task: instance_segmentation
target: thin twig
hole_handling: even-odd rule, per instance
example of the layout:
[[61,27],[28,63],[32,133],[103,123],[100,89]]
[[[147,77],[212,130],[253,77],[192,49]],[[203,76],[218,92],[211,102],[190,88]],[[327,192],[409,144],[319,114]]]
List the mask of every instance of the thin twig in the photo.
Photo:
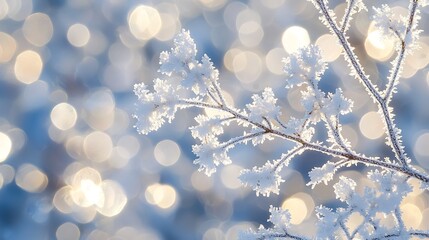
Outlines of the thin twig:
[[268,134],[268,132],[264,131],[260,132],[258,132],[249,134],[242,136],[234,138],[223,144],[222,144],[221,148],[225,149],[232,145],[234,145],[238,143],[244,142],[253,138],[256,137],[266,134]]
[[[391,98],[393,91],[394,87],[397,83],[398,80],[400,76],[399,77],[400,70],[404,61],[405,54],[406,50],[406,45],[405,41],[396,30],[393,30],[395,34],[399,39],[400,40],[401,48],[396,59],[395,60],[396,65],[394,66],[390,76],[387,78],[389,79],[387,89],[386,87],[385,93],[383,99],[388,102],[392,99]],[[404,39],[410,33],[413,27],[414,19],[414,17],[416,13],[418,2],[418,0],[414,0],[410,3],[410,7],[407,27],[405,32],[404,35]]]
[[341,26],[341,32],[344,33],[345,33],[346,29],[349,24],[351,17],[351,13],[353,9],[355,2],[355,0],[351,0],[347,1],[347,5],[348,4],[345,12]]
[[219,86],[213,81],[212,82],[211,81],[212,85],[216,92],[222,104],[222,105],[227,106],[227,104],[223,95],[220,89],[219,90]]
[[315,0],[318,6],[326,20],[332,32],[334,32],[344,49],[346,58],[350,62],[357,74],[357,75],[368,91],[370,96],[377,102],[381,113],[385,123],[390,144],[395,155],[398,160],[404,167],[408,167],[408,158],[407,158],[400,140],[401,138],[398,131],[395,129],[395,125],[393,121],[393,117],[389,110],[390,109],[384,100],[380,93],[377,89],[368,78],[358,60],[353,52],[352,48],[349,43],[346,37],[338,28],[335,22],[329,12],[328,9],[323,0]]
[[189,105],[196,107],[205,108],[211,108],[221,110],[225,112],[229,113],[236,118],[248,123],[263,130],[268,134],[268,133],[281,138],[298,143],[305,147],[306,149],[320,152],[329,155],[346,159],[349,161],[355,161],[360,162],[364,164],[371,165],[400,172],[408,176],[416,178],[425,183],[429,183],[429,177],[416,171],[411,168],[398,165],[378,160],[377,158],[371,158],[364,156],[359,155],[355,153],[350,153],[339,150],[335,150],[317,143],[308,142],[303,139],[299,137],[294,135],[290,135],[275,129],[271,129],[260,123],[254,122],[250,120],[245,116],[229,108],[222,107],[202,102],[197,102],[186,100],[181,100],[177,102],[179,103]]
[[302,153],[305,149],[305,147],[303,146],[299,146],[289,151],[287,154],[283,155],[281,159],[275,164],[274,169],[276,171],[278,171],[283,164],[288,161],[293,157]]

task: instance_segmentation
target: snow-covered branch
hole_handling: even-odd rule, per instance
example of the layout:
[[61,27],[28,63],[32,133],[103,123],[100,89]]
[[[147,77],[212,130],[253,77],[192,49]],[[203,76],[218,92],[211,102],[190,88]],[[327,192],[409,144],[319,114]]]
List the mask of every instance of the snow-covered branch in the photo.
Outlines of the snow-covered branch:
[[[342,134],[341,116],[350,113],[354,103],[344,95],[340,87],[333,92],[326,92],[318,87],[328,66],[322,59],[320,51],[316,45],[310,45],[298,50],[283,61],[285,74],[284,91],[297,87],[301,87],[301,103],[305,111],[302,117],[290,117],[287,121],[279,120],[283,110],[278,104],[273,89],[267,87],[259,94],[254,94],[248,104],[239,108],[230,105],[225,101],[219,81],[219,72],[206,54],[200,60],[196,60],[197,48],[188,31],[183,30],[174,41],[174,47],[168,52],[162,52],[160,58],[160,72],[162,77],[154,80],[153,90],[148,90],[148,86],[142,83],[135,85],[134,93],[138,96],[137,109],[135,116],[137,130],[143,134],[158,130],[166,121],[171,122],[174,118],[177,110],[193,107],[201,109],[216,109],[216,114],[203,113],[195,117],[197,125],[190,127],[191,135],[199,142],[191,148],[197,157],[194,163],[199,165],[199,170],[209,175],[214,174],[219,166],[229,164],[233,161],[227,153],[237,145],[251,143],[256,146],[267,141],[288,141],[294,143],[294,148],[285,149],[283,154],[277,159],[241,172],[240,179],[243,184],[250,187],[259,195],[268,196],[272,193],[279,194],[281,183],[285,182],[281,175],[281,169],[297,156],[306,151],[315,151],[334,157],[332,160],[323,163],[309,172],[310,181],[306,184],[315,187],[322,182],[327,184],[339,170],[359,163],[376,169],[368,172],[368,178],[378,186],[373,188],[366,187],[363,195],[357,194],[355,190],[357,183],[353,180],[340,175],[339,182],[334,185],[334,191],[338,200],[347,204],[347,208],[339,208],[335,210],[320,206],[317,211],[318,223],[318,239],[332,239],[338,234],[347,239],[370,239],[410,237],[429,237],[429,232],[406,228],[399,207],[400,203],[411,191],[410,179],[415,178],[421,183],[422,188],[429,189],[429,174],[412,166],[402,144],[401,130],[395,126],[393,109],[389,104],[396,89],[405,57],[414,48],[420,31],[417,27],[419,16],[419,7],[425,4],[415,0],[410,2],[408,18],[396,17],[387,5],[374,9],[374,19],[376,26],[388,37],[393,37],[398,40],[397,55],[393,63],[385,90],[381,92],[365,72],[348,39],[347,30],[354,14],[367,9],[362,0],[349,0],[340,26],[337,26],[335,13],[329,8],[327,0],[314,0],[312,1],[321,14],[321,20],[337,38],[342,47],[345,58],[349,64],[351,75],[360,81],[376,104],[383,119],[387,137],[387,143],[395,154],[395,160],[382,156],[369,157],[354,150],[349,142]],[[308,239],[291,232],[290,213],[282,209],[271,207],[269,221],[274,225],[270,229],[261,225],[257,231],[249,230],[241,235],[241,239]],[[224,127],[234,123],[243,133],[222,142],[220,137],[226,131]],[[325,126],[328,137],[325,141],[317,141],[313,139],[318,124]],[[384,216],[391,215],[395,222],[390,229],[379,225],[380,213]],[[346,224],[352,214],[358,214],[365,220],[353,229]]]

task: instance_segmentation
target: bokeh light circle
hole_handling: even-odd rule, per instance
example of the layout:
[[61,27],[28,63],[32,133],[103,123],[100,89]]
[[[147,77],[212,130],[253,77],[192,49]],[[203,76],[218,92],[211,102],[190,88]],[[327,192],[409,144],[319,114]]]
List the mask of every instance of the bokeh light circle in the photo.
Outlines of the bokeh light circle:
[[140,40],[148,40],[154,37],[161,29],[162,24],[161,17],[159,13],[155,8],[148,6],[140,5],[133,9],[129,16],[128,21],[129,28],[134,37]]
[[282,39],[282,43],[285,50],[290,54],[296,51],[300,48],[304,47],[310,44],[310,38],[308,32],[305,28],[298,26],[293,26],[288,28],[283,32]]
[[14,38],[8,34],[3,32],[0,32],[0,63],[5,63],[10,61],[14,55],[17,47],[17,44]]
[[16,78],[21,82],[26,84],[30,84],[38,80],[42,71],[43,67],[43,63],[42,59],[39,54],[31,50],[26,50],[18,55],[15,62],[14,70]]
[[15,181],[18,186],[22,189],[28,192],[32,193],[41,192],[46,188],[48,183],[48,179],[46,175],[39,169],[35,166],[31,164],[24,164],[19,167],[19,168],[16,174]]
[[87,158],[95,162],[102,162],[108,159],[111,155],[113,148],[113,144],[112,140],[110,136],[104,132],[98,131],[94,131],[86,136],[83,143],[84,145],[84,151]]
[[2,162],[6,160],[10,153],[12,148],[12,142],[9,136],[1,132],[0,133],[0,162]]
[[67,38],[70,44],[74,46],[75,47],[83,47],[88,44],[89,40],[90,40],[91,34],[87,26],[84,25],[79,23],[76,23],[69,27],[68,31],[67,32]]
[[154,151],[154,155],[157,162],[164,166],[170,166],[176,163],[181,155],[181,151],[177,143],[171,140],[164,140],[162,141],[161,141],[155,146]]
[[43,13],[34,13],[26,18],[25,22],[24,22],[22,30],[25,37],[27,41],[36,46],[41,47],[45,45],[52,39],[53,33],[53,25],[51,20],[49,16]]
[[307,207],[305,203],[302,199],[293,197],[285,200],[282,204],[282,209],[286,209],[290,212],[291,216],[291,223],[295,225],[297,225],[303,222],[307,215],[308,211]]
[[63,102],[56,105],[52,110],[50,116],[52,124],[56,127],[61,130],[67,130],[73,127],[75,124],[77,120],[77,113],[75,108],[71,105],[67,103]]
[[177,196],[176,191],[173,187],[169,185],[159,184],[153,184],[148,187],[145,192],[145,197],[147,201],[151,204],[155,205],[162,209],[167,209],[172,207],[175,203],[177,199],[176,194]]
[[56,232],[56,236],[57,240],[79,240],[80,238],[80,231],[78,227],[74,224],[70,222],[67,222],[58,227]]
[[377,139],[383,136],[384,132],[384,125],[379,114],[376,112],[368,112],[362,117],[359,123],[359,128],[361,132],[366,138],[371,139]]

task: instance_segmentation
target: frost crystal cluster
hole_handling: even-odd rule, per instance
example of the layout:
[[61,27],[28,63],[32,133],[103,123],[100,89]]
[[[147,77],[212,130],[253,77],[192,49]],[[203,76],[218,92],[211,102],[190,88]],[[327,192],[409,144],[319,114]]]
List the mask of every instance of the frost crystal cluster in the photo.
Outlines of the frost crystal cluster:
[[[233,162],[227,152],[237,145],[251,143],[254,147],[267,141],[280,140],[293,142],[295,146],[283,153],[278,159],[266,161],[264,165],[242,170],[240,177],[242,184],[250,187],[259,195],[279,194],[280,186],[284,181],[280,172],[296,156],[306,151],[316,151],[333,157],[331,160],[310,171],[308,185],[314,188],[320,183],[326,184],[339,174],[339,182],[334,184],[335,196],[347,207],[332,209],[322,206],[317,207],[317,236],[302,236],[294,233],[289,211],[274,207],[269,208],[271,229],[261,225],[258,229],[242,232],[240,239],[408,239],[413,237],[429,239],[429,232],[408,228],[404,224],[400,204],[412,190],[410,181],[418,181],[422,189],[429,189],[429,174],[413,166],[402,145],[401,132],[395,125],[393,108],[389,105],[396,90],[405,59],[416,47],[420,31],[417,27],[421,7],[427,5],[427,1],[410,0],[407,16],[395,14],[387,4],[368,9],[362,0],[347,0],[347,6],[340,22],[330,6],[328,0],[311,0],[319,11],[321,20],[342,46],[342,53],[350,68],[351,81],[359,81],[377,106],[385,127],[386,143],[392,150],[394,157],[376,156],[367,156],[354,150],[348,140],[343,136],[340,116],[350,113],[354,103],[345,96],[339,87],[333,92],[322,91],[319,85],[328,66],[322,59],[320,51],[315,44],[304,47],[284,59],[284,73],[283,94],[294,88],[301,88],[301,103],[306,112],[300,117],[281,118],[282,110],[273,89],[266,87],[262,93],[253,95],[249,103],[242,108],[232,107],[225,99],[219,83],[219,74],[206,54],[198,61],[196,46],[188,31],[182,30],[174,40],[174,47],[168,52],[162,52],[160,58],[160,78],[153,80],[153,90],[143,83],[135,85],[134,92],[138,97],[137,110],[134,116],[137,130],[143,134],[158,130],[166,121],[171,122],[177,110],[191,107],[216,110],[216,114],[201,113],[195,117],[196,125],[189,128],[191,133],[198,143],[191,147],[196,156],[195,164],[208,175],[215,173],[218,167]],[[396,42],[396,56],[391,65],[390,75],[386,77],[386,85],[379,89],[365,72],[349,41],[347,34],[352,16],[360,11],[372,11],[375,25],[386,38],[393,38]],[[341,168],[363,164],[373,169],[366,176],[375,185],[363,187],[363,191],[357,191],[357,182],[338,173]],[[241,134],[227,140],[221,137],[230,123],[242,128]],[[315,140],[315,134],[321,127],[326,129],[327,137],[325,141]],[[351,227],[346,224],[355,215],[363,219],[357,226]],[[384,224],[389,218],[391,224]]]

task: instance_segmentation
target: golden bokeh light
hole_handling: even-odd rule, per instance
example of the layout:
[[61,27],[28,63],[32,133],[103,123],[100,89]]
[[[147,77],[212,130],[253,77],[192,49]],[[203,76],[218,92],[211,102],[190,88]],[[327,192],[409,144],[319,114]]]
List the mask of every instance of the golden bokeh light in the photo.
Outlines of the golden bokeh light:
[[361,132],[366,138],[371,139],[377,139],[383,136],[384,134],[384,125],[380,116],[377,112],[375,112],[371,111],[371,112],[366,113],[361,119],[359,123],[359,128]]
[[68,31],[67,32],[67,38],[69,42],[69,43],[75,47],[83,47],[87,45],[90,40],[91,36],[91,34],[89,30],[86,25],[78,23],[76,23],[69,27]]
[[247,47],[254,47],[259,45],[264,36],[264,32],[261,25],[261,18],[258,12],[248,8],[246,8],[239,12],[236,18],[236,30],[238,34],[239,39],[242,44]]
[[56,233],[56,239],[59,240],[79,240],[80,238],[80,231],[78,227],[74,224],[70,222],[66,222],[57,228]]
[[[69,185],[73,185],[74,183],[75,174],[87,166],[82,163],[83,162],[78,161],[74,161],[66,167],[63,172],[62,177],[63,178],[65,183]],[[99,176],[99,173],[98,174]],[[100,177],[101,179],[101,176]]]
[[310,38],[308,32],[305,28],[298,26],[293,26],[288,28],[283,32],[282,37],[282,43],[284,48],[289,54],[293,53],[298,50],[298,49],[306,46],[310,44]]
[[24,190],[32,193],[39,192],[43,191],[46,187],[48,183],[48,179],[46,175],[36,167],[34,165],[28,164],[24,164],[19,167],[19,168],[16,174],[15,181],[18,186]]
[[51,121],[54,126],[61,130],[67,130],[73,127],[74,127],[75,124],[77,120],[77,113],[74,107],[71,105],[67,103],[63,102],[56,105],[52,110],[50,116]]
[[261,26],[258,22],[254,21],[247,21],[239,26],[238,32],[239,34],[239,39],[242,44],[247,47],[254,47],[260,44],[261,40],[263,39],[264,33],[264,32]]
[[173,165],[177,162],[180,157],[181,153],[181,151],[177,143],[171,140],[164,140],[162,141],[161,141],[155,146],[154,151],[154,156],[158,163],[164,166],[169,166]]
[[8,34],[3,32],[0,32],[0,63],[5,63],[10,61],[14,55],[17,47],[17,44],[14,38]]
[[365,45],[365,49],[369,56],[374,59],[380,61],[385,61],[389,59],[393,55],[395,46],[395,41],[392,39],[384,37],[382,33],[377,29],[375,28],[374,23],[371,23],[369,29],[368,27],[368,32],[367,37],[364,44]]
[[407,229],[413,228],[414,229],[418,229],[423,218],[421,210],[415,205],[411,203],[404,203],[406,204],[401,204],[400,207],[402,214],[402,218]]
[[106,160],[110,157],[111,154],[113,149],[113,145],[111,137],[107,134],[103,132],[98,131],[94,131],[86,136],[84,140],[83,145],[84,152],[87,158],[95,162],[102,162]]
[[291,216],[291,223],[295,225],[302,223],[305,219],[308,213],[308,209],[306,203],[300,198],[291,197],[291,198],[286,199],[282,204],[282,209],[286,209],[290,212]]
[[89,222],[93,220],[97,212],[105,216],[110,217],[117,215],[122,211],[126,204],[128,199],[123,189],[117,182],[110,180],[102,180],[100,173],[96,170],[89,167],[85,167],[78,170],[79,166],[75,164],[67,167],[65,175],[75,173],[70,185],[65,186],[56,192],[53,201],[54,206],[62,213],[72,213],[75,219],[80,222],[85,223]]
[[18,55],[15,62],[14,68],[14,72],[17,79],[21,82],[26,84],[30,84],[38,80],[42,71],[43,67],[43,63],[42,59],[39,54],[31,50],[26,50]]
[[155,37],[159,40],[162,41],[168,41],[174,38],[175,34],[180,31],[180,22],[174,15],[170,14],[165,14],[161,13],[160,15],[162,24],[162,27]]
[[[229,71],[234,72],[234,67],[233,63],[235,56],[239,54],[241,51],[240,49],[236,48],[231,48],[224,54],[223,61],[224,66],[229,70]],[[428,79],[428,83],[429,85],[429,81]],[[428,78],[429,80],[429,77]]]
[[0,162],[1,162],[5,161],[8,157],[11,151],[12,147],[12,142],[9,136],[1,132],[0,133]]
[[332,62],[336,60],[340,55],[342,51],[342,48],[337,39],[335,35],[329,34],[324,34],[317,39],[315,44],[319,47],[323,61],[328,62]]
[[263,63],[260,56],[256,53],[251,51],[243,51],[235,55],[232,63],[234,72],[239,81],[243,83],[251,83],[257,80],[261,74],[263,69]]
[[[89,167],[85,167],[80,169],[73,175],[72,181],[70,185],[74,187],[78,188],[81,186],[81,182],[83,181],[87,181],[87,180],[91,181],[96,185],[100,185],[102,181],[102,178],[100,174],[96,169]],[[69,167],[78,169],[77,168],[80,166],[76,165],[73,165],[69,166]],[[71,169],[70,171],[75,171],[75,169]]]
[[73,189],[71,190],[70,194],[75,204],[76,204],[82,207],[89,207],[94,205],[97,206],[103,206],[104,204],[104,193],[99,183],[94,182],[93,180],[88,178],[89,179],[81,179],[79,183],[80,184],[73,185]]
[[66,214],[71,213],[73,212],[73,208],[75,204],[73,200],[71,195],[72,187],[68,185],[57,190],[53,198],[53,204],[57,210],[61,212]]
[[112,180],[104,180],[101,185],[101,188],[103,193],[103,197],[102,201],[103,203],[101,206],[97,205],[96,210],[101,214],[108,217],[112,217],[118,215],[124,208],[127,202],[127,197],[122,187],[116,182]]
[[24,36],[28,42],[38,47],[41,47],[45,45],[52,39],[53,33],[53,25],[49,16],[43,13],[34,13],[26,18],[22,29]]
[[158,184],[159,183],[151,185],[146,189],[145,194],[146,201],[163,209],[167,209],[172,207],[176,202],[176,192],[174,188],[172,186],[168,185]]
[[312,196],[304,192],[299,192],[290,197],[293,198],[297,198],[301,200],[305,203],[307,211],[307,215],[305,216],[305,220],[306,219],[310,218],[313,213],[315,206],[315,204]]
[[148,40],[156,36],[159,31],[160,31],[163,24],[159,12],[155,8],[148,6],[140,5],[133,9],[128,18],[128,22],[129,28],[134,37],[140,40]]

